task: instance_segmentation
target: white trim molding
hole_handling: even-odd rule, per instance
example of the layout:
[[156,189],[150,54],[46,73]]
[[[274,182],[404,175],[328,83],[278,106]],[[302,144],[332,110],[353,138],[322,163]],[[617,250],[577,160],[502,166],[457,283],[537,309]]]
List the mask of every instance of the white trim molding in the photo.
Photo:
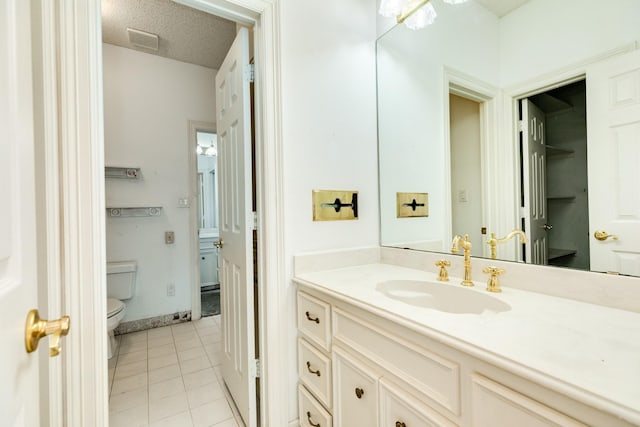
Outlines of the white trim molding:
[[64,379],[65,425],[106,426],[108,422],[106,336],[105,209],[101,33],[100,0],[69,0],[56,2],[58,19],[59,111],[58,117],[60,140],[59,144],[62,224],[63,294],[63,311],[71,317],[71,328],[63,350],[65,375]]

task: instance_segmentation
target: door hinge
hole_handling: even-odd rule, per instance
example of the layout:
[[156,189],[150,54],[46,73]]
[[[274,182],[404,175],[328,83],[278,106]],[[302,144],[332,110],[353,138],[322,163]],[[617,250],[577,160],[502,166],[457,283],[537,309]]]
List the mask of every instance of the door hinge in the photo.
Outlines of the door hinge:
[[244,68],[244,77],[246,82],[253,83],[255,80],[255,65],[253,64],[247,64]]
[[519,120],[518,123],[518,131],[522,132],[524,131],[524,127],[525,125],[523,120]]
[[252,373],[254,378],[260,378],[261,376],[261,363],[259,359],[255,359],[254,362]]
[[253,230],[257,230],[258,226],[258,221],[257,212],[253,211],[255,212],[252,212],[252,222]]

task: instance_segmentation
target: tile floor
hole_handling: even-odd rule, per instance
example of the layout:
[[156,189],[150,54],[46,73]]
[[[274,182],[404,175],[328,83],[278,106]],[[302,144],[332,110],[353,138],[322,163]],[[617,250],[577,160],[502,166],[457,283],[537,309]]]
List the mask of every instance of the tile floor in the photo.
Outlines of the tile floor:
[[109,361],[109,389],[110,427],[163,426],[170,427],[240,427],[244,426],[223,383],[220,372],[220,354],[221,340],[220,315],[189,322],[120,336],[119,353]]

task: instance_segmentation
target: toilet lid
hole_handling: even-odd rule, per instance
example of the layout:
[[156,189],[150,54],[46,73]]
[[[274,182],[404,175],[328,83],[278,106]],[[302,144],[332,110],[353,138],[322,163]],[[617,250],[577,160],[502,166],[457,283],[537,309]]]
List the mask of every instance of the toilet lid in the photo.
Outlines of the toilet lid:
[[123,302],[117,299],[109,298],[107,300],[107,317],[111,317],[117,314],[124,309],[125,306]]

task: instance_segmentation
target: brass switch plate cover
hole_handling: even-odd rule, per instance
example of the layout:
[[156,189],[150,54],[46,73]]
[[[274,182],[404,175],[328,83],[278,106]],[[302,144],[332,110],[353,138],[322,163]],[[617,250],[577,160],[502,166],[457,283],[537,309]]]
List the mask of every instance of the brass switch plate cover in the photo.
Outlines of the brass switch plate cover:
[[[313,221],[325,221],[348,220],[353,220],[358,219],[358,191],[336,190],[312,190],[312,199]],[[336,201],[339,200],[340,205],[338,213],[336,210]]]
[[397,217],[400,218],[423,217],[428,217],[428,193],[415,193],[397,192]]

